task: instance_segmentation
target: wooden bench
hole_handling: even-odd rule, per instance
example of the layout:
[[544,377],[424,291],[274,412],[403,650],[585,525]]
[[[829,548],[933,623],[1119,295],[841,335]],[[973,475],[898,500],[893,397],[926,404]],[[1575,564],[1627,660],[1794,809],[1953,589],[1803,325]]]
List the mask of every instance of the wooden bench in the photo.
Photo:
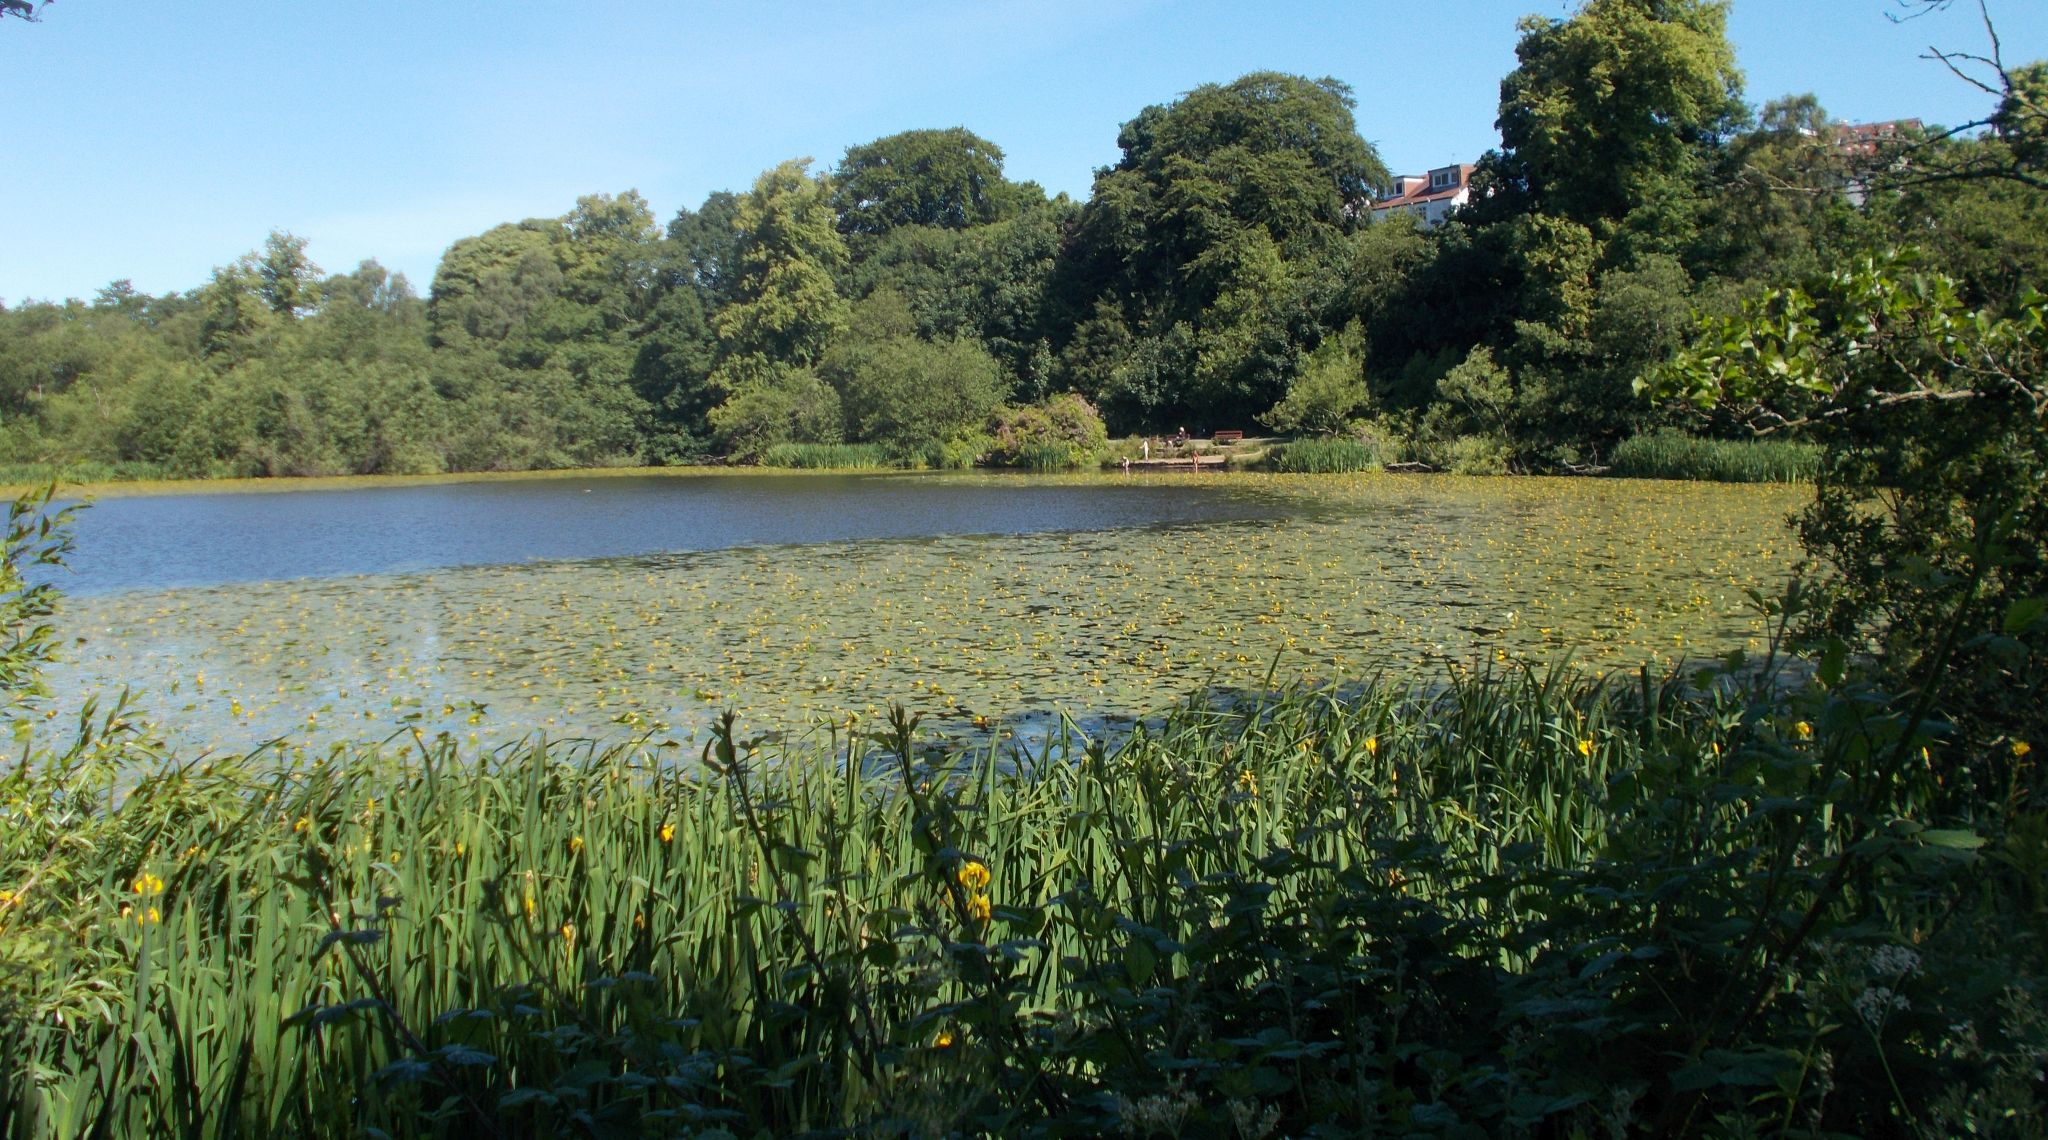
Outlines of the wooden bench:
[[1223,430],[1212,433],[1212,442],[1219,444],[1230,444],[1241,442],[1245,434],[1239,430]]

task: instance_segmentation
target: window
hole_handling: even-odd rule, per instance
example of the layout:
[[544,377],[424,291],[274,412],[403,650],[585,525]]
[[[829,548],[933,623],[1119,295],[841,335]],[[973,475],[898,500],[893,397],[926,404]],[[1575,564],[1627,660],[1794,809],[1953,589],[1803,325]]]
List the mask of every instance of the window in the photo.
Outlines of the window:
[[1457,167],[1448,167],[1430,172],[1430,186],[1432,190],[1440,189],[1459,185],[1461,170]]

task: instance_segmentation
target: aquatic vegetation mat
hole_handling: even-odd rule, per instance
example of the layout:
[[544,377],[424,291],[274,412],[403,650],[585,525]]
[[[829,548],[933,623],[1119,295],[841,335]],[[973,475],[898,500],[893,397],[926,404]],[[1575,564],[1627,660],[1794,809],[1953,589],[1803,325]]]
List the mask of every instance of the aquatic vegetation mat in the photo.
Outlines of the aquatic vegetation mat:
[[762,730],[799,736],[902,700],[948,737],[1036,731],[1055,717],[1155,710],[1205,688],[1260,690],[1373,675],[1430,676],[1477,662],[1572,660],[1593,668],[1720,654],[1761,637],[1748,590],[1776,591],[1796,546],[1782,521],[1801,495],[1782,488],[1571,480],[1230,475],[1217,483],[1296,498],[1300,509],[1281,519],[1021,535],[962,536],[767,547],[112,594],[71,600],[61,621],[72,646],[51,681],[69,707],[121,681],[136,686],[178,746],[241,749],[275,738],[314,752],[336,738],[379,738],[411,728],[489,743],[530,735],[599,736],[645,730],[694,741],[723,707],[742,707]]

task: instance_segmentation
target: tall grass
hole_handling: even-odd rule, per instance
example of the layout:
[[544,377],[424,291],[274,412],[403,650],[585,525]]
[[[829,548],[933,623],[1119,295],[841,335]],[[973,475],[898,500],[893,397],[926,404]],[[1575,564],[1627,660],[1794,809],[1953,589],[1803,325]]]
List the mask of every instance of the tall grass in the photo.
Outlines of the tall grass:
[[[17,770],[0,785],[6,900],[0,904],[2,1135],[558,1135],[600,1119],[655,1133],[868,1131],[1098,1133],[1158,1111],[1215,1136],[1248,1113],[1283,1133],[1392,1127],[1429,1095],[1452,1122],[1501,1124],[1499,1096],[1540,1097],[1550,1125],[1588,1127],[1685,1100],[1658,1080],[1695,1040],[1733,1048],[1705,994],[1747,996],[1785,917],[1817,904],[1844,831],[1813,797],[1851,758],[1748,690],[1516,673],[1269,699],[1230,711],[1192,705],[1112,751],[1067,735],[1036,755],[928,755],[903,714],[872,737],[841,727],[808,749],[761,751],[729,724],[700,758],[661,743],[532,745],[482,756],[416,737],[290,769],[269,758],[161,767],[119,793],[123,727],[108,719],[86,752]],[[1864,809],[1905,810],[1925,788],[1896,782]],[[1622,1079],[1645,1083],[1626,1104],[1572,1090]],[[1402,1069],[1401,1041],[1435,1050],[1440,1068]],[[1509,1032],[1525,1033],[1520,1061],[1496,1055]],[[1666,1000],[1671,987],[1700,986],[1698,1006]]]
[[1610,462],[1614,474],[1626,477],[1734,482],[1811,483],[1818,470],[1823,450],[1817,445],[1788,440],[1719,440],[1696,437],[1669,429],[1625,439],[1615,448]]
[[0,464],[0,486],[36,486],[55,481],[74,483],[95,483],[160,480],[169,478],[168,468],[161,464],[143,461],[82,461],[66,464],[36,463],[14,463]]
[[892,466],[886,448],[877,444],[780,443],[769,447],[762,456],[763,466],[799,469],[828,469],[851,470],[879,469]]
[[1346,473],[1376,469],[1383,463],[1375,445],[1352,438],[1306,438],[1289,442],[1279,448],[1272,458],[1273,469],[1286,473]]

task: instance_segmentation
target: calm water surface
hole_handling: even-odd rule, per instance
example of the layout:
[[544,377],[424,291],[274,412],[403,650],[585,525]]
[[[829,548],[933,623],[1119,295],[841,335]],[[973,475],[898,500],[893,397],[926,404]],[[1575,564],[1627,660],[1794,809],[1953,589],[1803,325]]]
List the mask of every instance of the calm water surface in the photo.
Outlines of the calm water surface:
[[1010,534],[1221,522],[1273,516],[1302,505],[1285,497],[1188,477],[1060,486],[1013,477],[967,481],[920,475],[723,474],[562,477],[327,489],[116,497],[101,500],[79,517],[73,573],[59,582],[73,594],[658,553],[966,534]]
[[748,731],[803,735],[904,702],[951,735],[997,734],[1053,716],[1148,712],[1199,690],[1335,681],[1376,672],[1426,679],[1474,662],[1573,660],[1596,669],[1719,653],[1763,635],[1745,591],[1776,590],[1796,551],[1783,519],[1802,495],[1790,489],[1617,481],[1241,475],[1163,477],[713,475],[561,477],[308,491],[109,498],[84,513],[62,629],[71,659],[53,673],[61,713],[33,730],[54,734],[87,695],[130,683],[176,745],[241,749],[276,739],[289,751],[419,729],[490,744],[533,734],[618,736],[642,730],[696,740],[720,709],[737,708]]

